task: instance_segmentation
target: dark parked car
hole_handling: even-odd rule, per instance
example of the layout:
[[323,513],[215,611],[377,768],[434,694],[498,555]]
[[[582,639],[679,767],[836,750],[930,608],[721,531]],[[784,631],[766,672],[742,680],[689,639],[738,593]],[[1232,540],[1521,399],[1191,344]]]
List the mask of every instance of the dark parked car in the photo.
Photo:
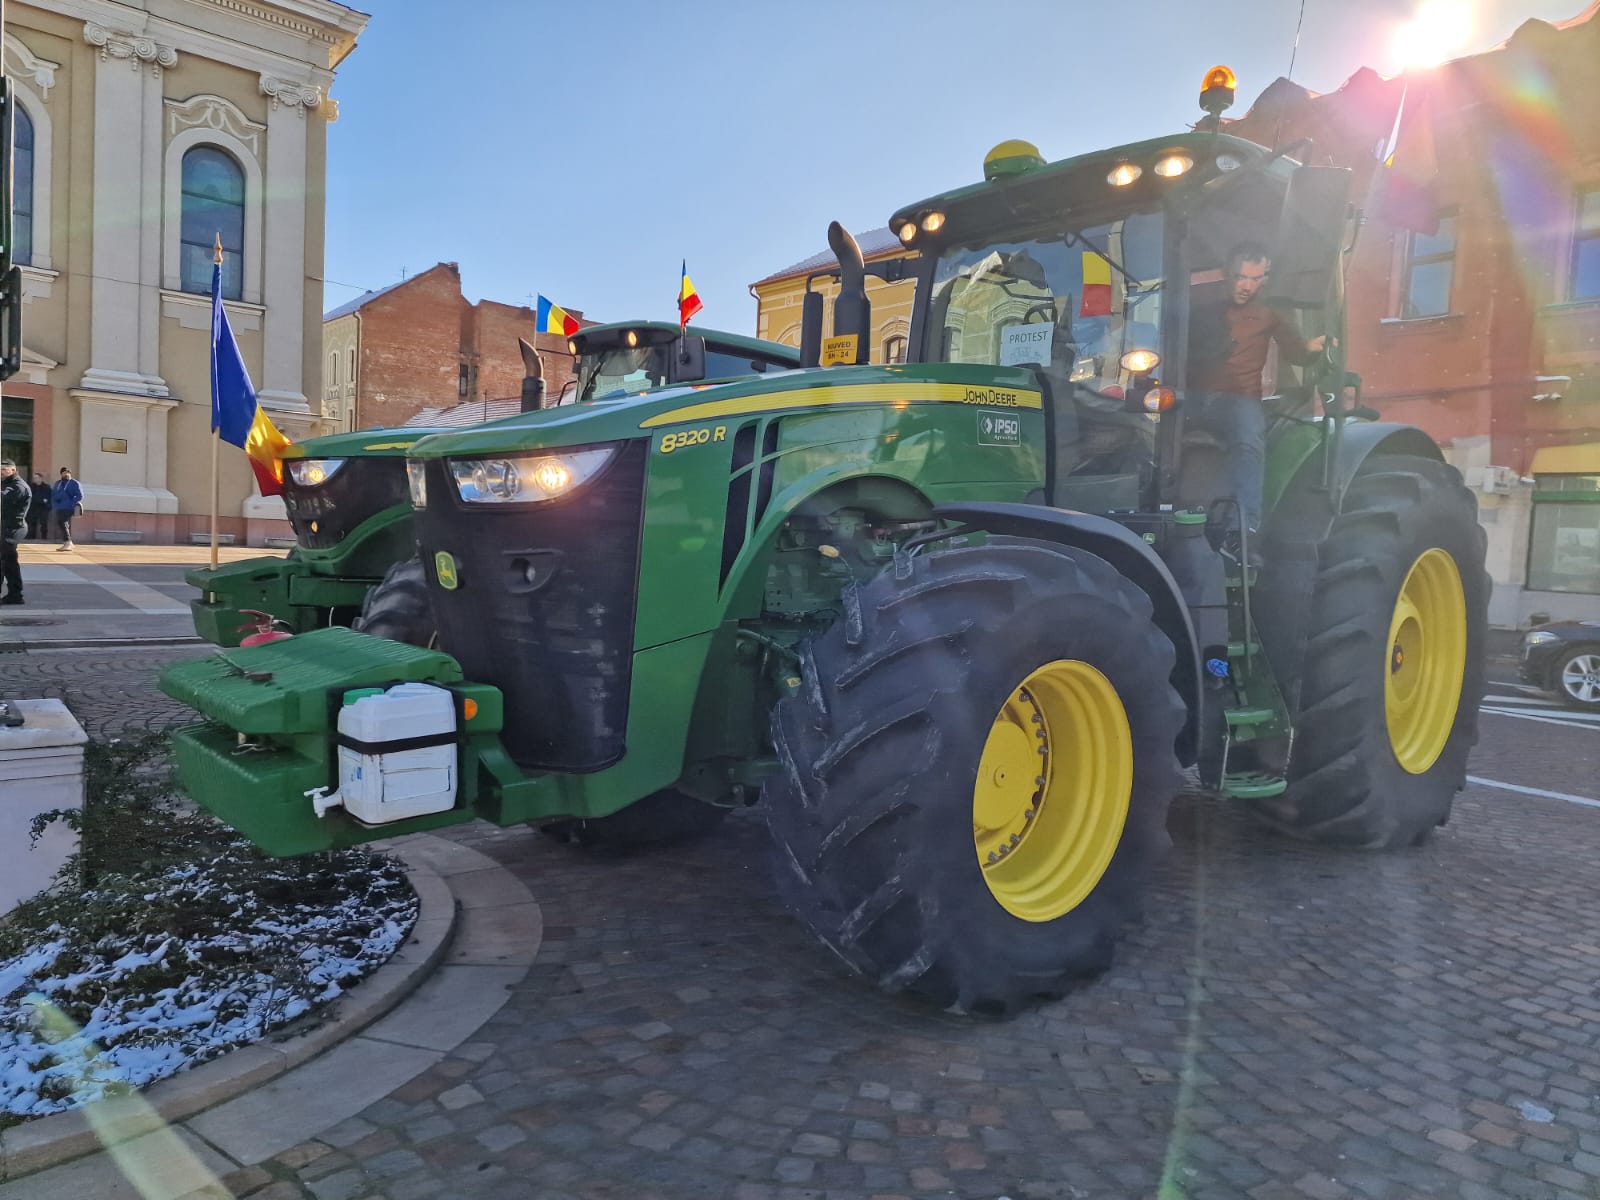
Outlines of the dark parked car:
[[1526,683],[1551,692],[1568,706],[1586,710],[1600,710],[1600,620],[1554,622],[1536,626],[1523,637],[1520,677]]

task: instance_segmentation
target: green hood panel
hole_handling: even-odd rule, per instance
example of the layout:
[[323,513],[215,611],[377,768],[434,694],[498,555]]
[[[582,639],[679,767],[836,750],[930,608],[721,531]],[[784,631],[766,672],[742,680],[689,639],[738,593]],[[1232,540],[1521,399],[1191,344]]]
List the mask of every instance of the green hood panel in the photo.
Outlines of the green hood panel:
[[981,365],[929,363],[886,366],[858,366],[786,371],[720,385],[680,386],[512,416],[467,430],[436,434],[417,442],[409,457],[431,458],[553,449],[624,440],[698,422],[724,421],[747,415],[863,405],[903,406],[915,403],[969,404],[997,408],[1040,408],[1038,382],[1029,370]]
[[345,458],[361,456],[394,457],[404,456],[417,441],[428,435],[444,431],[448,427],[430,427],[420,426],[370,430],[327,435],[292,444],[284,452],[283,459],[308,459]]

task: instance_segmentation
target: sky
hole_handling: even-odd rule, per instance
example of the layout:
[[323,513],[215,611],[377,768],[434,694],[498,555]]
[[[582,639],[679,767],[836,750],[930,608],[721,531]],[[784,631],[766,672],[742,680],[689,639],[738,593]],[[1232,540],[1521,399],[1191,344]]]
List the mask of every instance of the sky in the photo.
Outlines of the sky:
[[682,260],[705,304],[697,325],[753,333],[757,308],[747,285],[824,249],[827,222],[838,219],[855,232],[882,226],[899,206],[979,180],[984,153],[1008,137],[1033,141],[1048,161],[1183,129],[1198,117],[1198,87],[1207,67],[1224,62],[1238,74],[1238,116],[1272,80],[1287,73],[1312,91],[1332,91],[1363,64],[1396,75],[1406,45],[1431,55],[1471,53],[1501,43],[1525,20],[1575,17],[1589,0],[1306,0],[1296,52],[1299,0],[855,0],[466,0],[366,0],[372,19],[332,86],[340,116],[329,128],[325,310],[445,260],[459,263],[467,298],[531,305],[539,293],[594,320],[674,319]]

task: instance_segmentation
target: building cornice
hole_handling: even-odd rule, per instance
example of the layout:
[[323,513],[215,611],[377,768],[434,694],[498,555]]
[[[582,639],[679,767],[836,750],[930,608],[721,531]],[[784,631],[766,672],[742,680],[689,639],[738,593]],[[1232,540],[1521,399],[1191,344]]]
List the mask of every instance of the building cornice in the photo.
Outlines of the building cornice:
[[84,39],[90,45],[99,48],[101,60],[115,59],[126,60],[137,70],[147,63],[155,70],[169,69],[177,65],[178,55],[174,47],[133,31],[103,25],[90,20],[84,26]]
[[[136,3],[119,3],[114,0],[38,0],[49,11],[111,29],[122,30],[167,45],[177,51],[279,77],[301,79],[319,85],[326,91],[334,79],[329,63],[353,44],[353,34],[328,28],[314,38],[296,34],[284,25],[267,25],[278,32],[282,49],[273,49],[254,35],[263,24],[214,0],[182,0],[190,6],[237,18],[237,30],[232,36],[212,32],[170,17],[151,14]],[[320,46],[330,58],[315,52]],[[363,27],[366,17],[357,14]]]

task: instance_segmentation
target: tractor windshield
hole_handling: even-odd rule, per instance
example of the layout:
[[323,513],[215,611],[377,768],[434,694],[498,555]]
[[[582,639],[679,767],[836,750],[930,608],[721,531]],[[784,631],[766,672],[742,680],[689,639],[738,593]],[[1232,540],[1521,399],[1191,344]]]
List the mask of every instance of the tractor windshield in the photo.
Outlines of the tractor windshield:
[[1020,239],[950,247],[942,253],[932,269],[923,359],[929,361],[1037,368],[1049,386],[1053,410],[1055,476],[1063,492],[1081,493],[1081,507],[1098,511],[1137,507],[1154,467],[1157,420],[1129,396],[1160,377],[1165,278],[1163,213],[1135,213],[1090,227],[1052,231]]
[[664,385],[667,381],[667,359],[665,348],[660,346],[642,346],[635,348],[618,347],[582,354],[578,366],[578,384],[574,398],[576,402],[630,395]]

